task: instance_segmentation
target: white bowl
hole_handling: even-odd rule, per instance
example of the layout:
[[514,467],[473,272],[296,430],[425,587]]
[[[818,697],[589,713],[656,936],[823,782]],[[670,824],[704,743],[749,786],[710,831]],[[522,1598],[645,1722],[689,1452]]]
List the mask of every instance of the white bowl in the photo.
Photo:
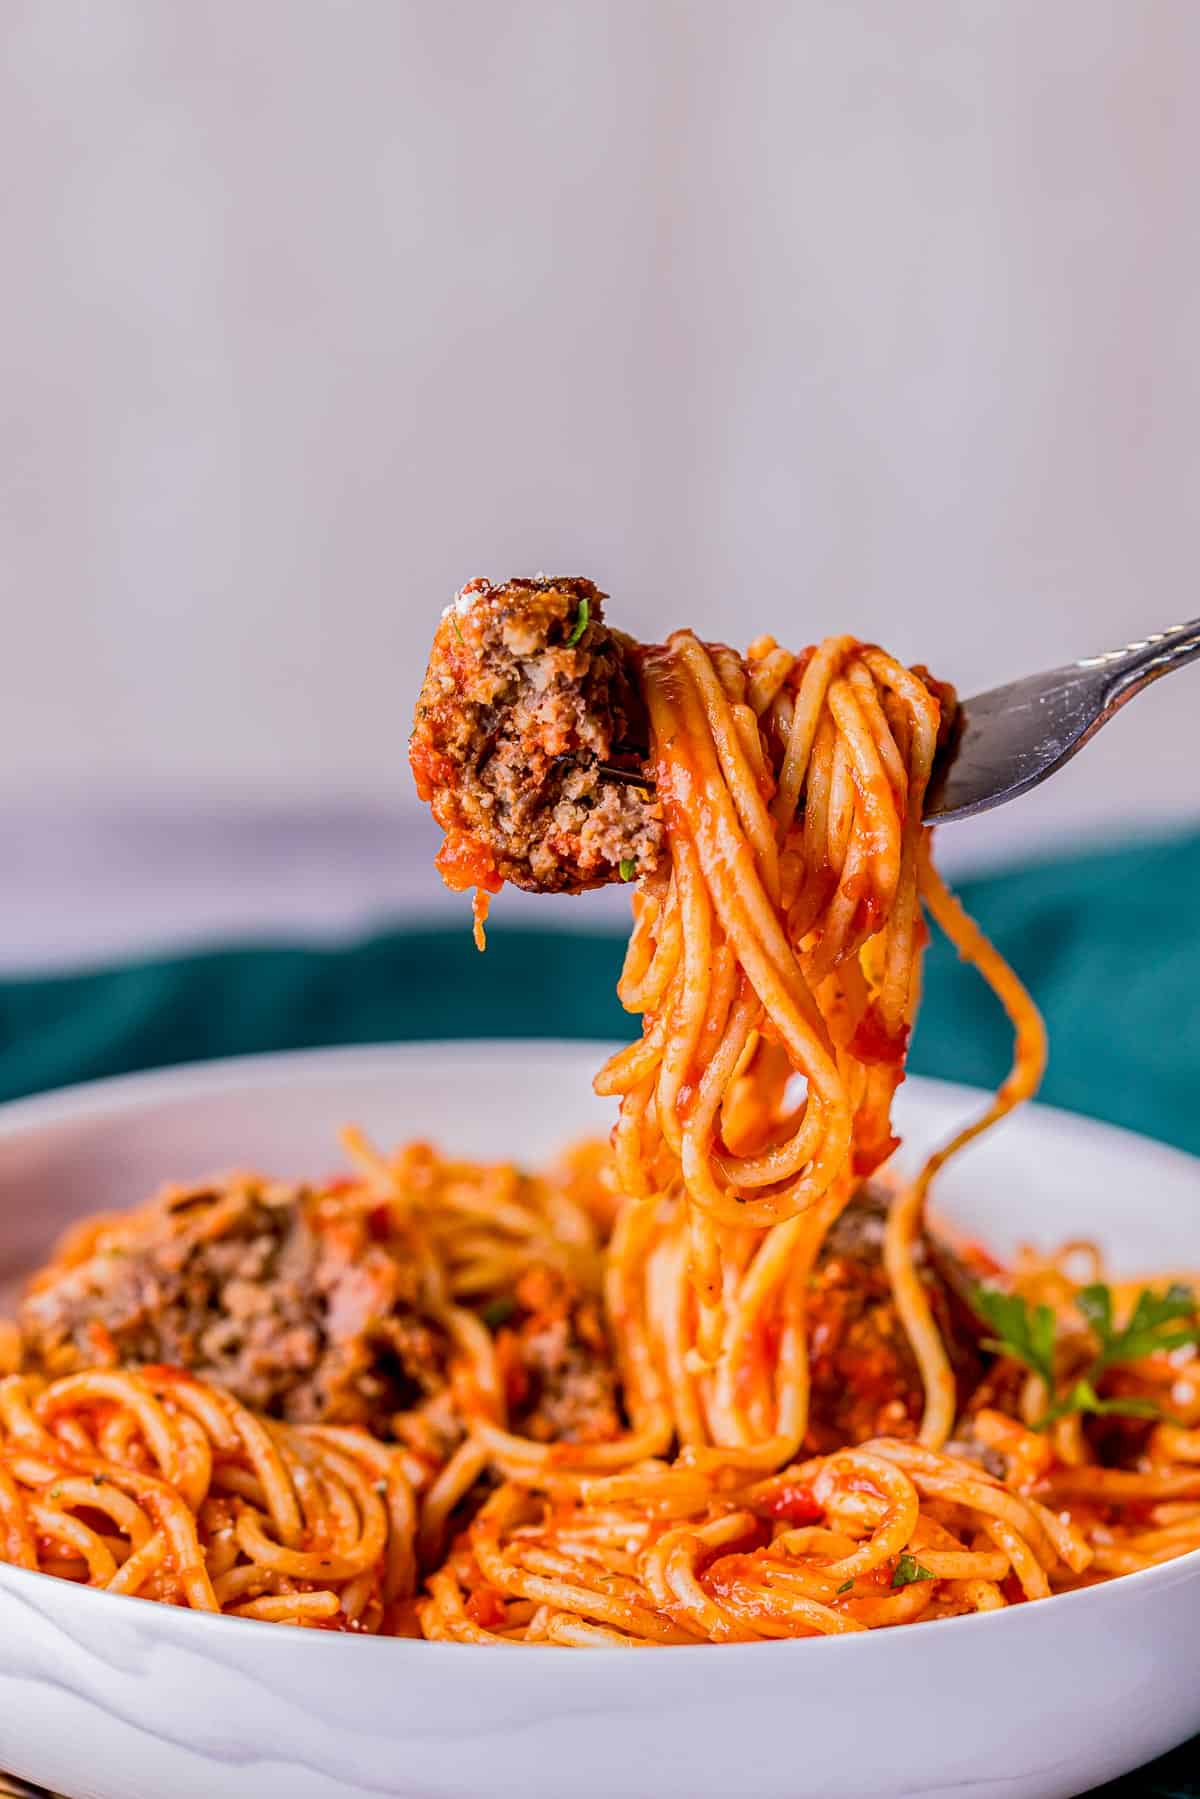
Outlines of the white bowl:
[[[1107,1585],[997,1614],[854,1637],[633,1654],[534,1647],[514,1651],[362,1639],[200,1616],[0,1566],[0,1767],[89,1799],[343,1799],[347,1795],[441,1796],[445,1799],[621,1799],[866,1798],[870,1795],[1075,1795],[1200,1731],[1200,1553]],[[610,1109],[590,1094],[595,1044],[432,1044],[253,1059],[97,1084],[0,1109],[0,1282],[32,1264],[71,1216],[140,1200],[161,1182],[240,1165],[299,1175],[337,1166],[336,1127],[353,1119],[385,1143],[422,1135],[465,1153],[539,1161],[574,1135],[606,1127]],[[1200,1263],[1200,1163],[1134,1136],[1053,1111],[1029,1109],[947,1171],[939,1209],[1004,1253],[1023,1237],[1048,1245],[1079,1233],[1099,1237],[1118,1266],[1131,1271]],[[901,1093],[909,1156],[980,1103],[970,1090],[912,1079]]]

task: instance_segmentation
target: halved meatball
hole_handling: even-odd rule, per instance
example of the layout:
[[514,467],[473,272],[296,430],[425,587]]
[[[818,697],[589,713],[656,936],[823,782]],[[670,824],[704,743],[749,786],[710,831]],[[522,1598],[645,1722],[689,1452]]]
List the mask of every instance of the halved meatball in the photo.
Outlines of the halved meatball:
[[606,627],[602,593],[587,579],[539,577],[493,585],[482,578],[466,585],[442,617],[415,713],[409,756],[419,794],[447,835],[437,863],[448,886],[496,891],[505,880],[535,892],[577,892],[655,870],[664,852],[664,826],[654,794],[619,779],[643,771],[649,737],[634,668],[632,640]]
[[64,1244],[56,1257],[31,1283],[18,1316],[27,1363],[53,1376],[96,1365],[165,1364],[180,1366],[223,1387],[249,1407],[298,1422],[356,1423],[390,1435],[394,1415],[418,1408],[447,1389],[450,1346],[445,1331],[418,1306],[418,1266],[401,1244],[379,1238],[367,1208],[301,1187],[246,1177],[190,1189],[169,1190],[145,1208],[89,1226]]
[[[169,1189],[141,1209],[87,1222],[66,1238],[51,1262],[30,1281],[19,1315],[22,1361],[50,1378],[97,1366],[175,1365],[214,1383],[258,1411],[300,1423],[359,1424],[404,1443],[435,1467],[463,1438],[453,1344],[443,1322],[422,1305],[422,1261],[389,1213],[349,1182],[316,1189],[244,1175],[187,1189]],[[481,1317],[495,1332],[515,1429],[540,1440],[601,1441],[619,1433],[620,1415],[616,1369],[599,1298],[560,1271],[535,1262],[508,1292],[478,1302]]]
[[[806,1449],[817,1454],[879,1435],[915,1436],[923,1414],[925,1396],[918,1366],[894,1302],[883,1258],[884,1237],[892,1193],[884,1182],[864,1184],[839,1217],[822,1244],[808,1297],[807,1322],[811,1385],[810,1418]],[[961,1411],[983,1376],[986,1360],[980,1349],[981,1325],[959,1294],[953,1250],[924,1231],[914,1246],[914,1264],[947,1348],[956,1377]]]

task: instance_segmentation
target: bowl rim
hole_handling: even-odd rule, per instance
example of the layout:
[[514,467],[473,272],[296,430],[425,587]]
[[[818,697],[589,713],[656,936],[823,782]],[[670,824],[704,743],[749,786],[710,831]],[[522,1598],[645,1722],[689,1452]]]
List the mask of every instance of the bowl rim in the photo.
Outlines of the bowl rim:
[[[287,1086],[296,1078],[318,1081],[328,1073],[350,1071],[360,1064],[367,1075],[406,1061],[425,1063],[433,1055],[448,1052],[465,1060],[503,1054],[509,1059],[571,1058],[586,1053],[600,1059],[628,1045],[605,1037],[494,1037],[412,1039],[345,1044],[191,1060],[70,1083],[0,1102],[0,1138],[71,1117],[86,1119],[109,1113],[117,1117],[159,1097],[206,1097],[239,1089],[248,1078],[265,1087]],[[1001,1123],[1006,1131],[1055,1130],[1103,1143],[1123,1144],[1126,1151],[1200,1178],[1200,1155],[1122,1125],[1036,1099],[1025,1103]],[[992,1100],[993,1090],[936,1076],[909,1074],[899,1090],[901,1106],[910,1094],[969,1107]]]
[[[1005,1606],[1000,1612],[977,1612],[923,1622],[941,1631],[953,1628],[958,1636],[986,1625],[991,1637],[998,1630],[1028,1629],[1031,1617],[1078,1618],[1088,1604],[1098,1610],[1159,1591],[1200,1578],[1200,1548],[1169,1561],[1037,1601]],[[232,1625],[286,1645],[297,1633],[270,1621],[204,1612],[78,1584],[50,1574],[0,1562],[0,1614],[10,1584],[16,1596],[35,1593],[52,1581],[69,1606],[80,1601],[137,1608],[148,1628],[224,1634]],[[701,1649],[718,1649],[729,1662],[770,1649],[776,1656],[812,1653],[819,1643],[828,1655],[834,1643],[842,1654],[895,1654],[883,1646],[910,1641],[907,1628],[894,1627],[751,1643],[656,1645],[674,1655]],[[484,1657],[486,1666],[496,1661],[495,1650],[508,1645],[474,1644],[315,1629],[302,1634],[325,1642],[371,1644],[378,1653],[426,1657],[429,1653]],[[561,1645],[522,1643],[523,1660],[530,1655],[553,1664],[583,1660],[607,1665],[615,1660],[609,1648],[593,1646],[574,1648],[565,1656]],[[867,1652],[868,1642],[879,1646]]]
[[[260,1087],[287,1086],[298,1077],[316,1081],[332,1073],[373,1072],[447,1052],[463,1059],[516,1053],[533,1059],[605,1052],[609,1040],[594,1038],[432,1038],[269,1052],[166,1065],[63,1086],[0,1104],[0,1139],[73,1119],[118,1118],[162,1097],[203,1097],[242,1089],[249,1078]],[[83,1586],[40,1572],[0,1562],[0,1606],[10,1588],[18,1599],[53,1581],[67,1601],[145,1608],[146,1627],[222,1634],[233,1625],[285,1644],[295,1635],[268,1621],[217,1615]],[[1200,1548],[1174,1559],[1033,1603],[1034,1616],[1079,1617],[1085,1609],[1123,1604],[1122,1595],[1148,1595],[1200,1576]],[[1008,1129],[1051,1128],[1104,1143],[1122,1139],[1126,1151],[1200,1175],[1200,1157],[1118,1125],[1034,1101],[1008,1121]],[[877,1657],[898,1653],[885,1645],[909,1640],[908,1630],[895,1628],[760,1643],[671,1645],[677,1651],[717,1647],[729,1663],[770,1648],[776,1656],[806,1654],[820,1641],[825,1653],[868,1654]],[[304,1634],[327,1642],[368,1641],[387,1654],[447,1654],[495,1664],[494,1645],[391,1638],[315,1630]],[[1031,1605],[1028,1601],[994,1613],[972,1613],[932,1622],[961,1636],[986,1624],[989,1632],[1028,1628]],[[906,1081],[912,1094],[969,1106],[986,1096],[982,1088],[915,1074]],[[565,1657],[559,1645],[531,1644],[520,1647],[540,1664],[613,1663],[612,1651],[598,1646],[575,1649]]]

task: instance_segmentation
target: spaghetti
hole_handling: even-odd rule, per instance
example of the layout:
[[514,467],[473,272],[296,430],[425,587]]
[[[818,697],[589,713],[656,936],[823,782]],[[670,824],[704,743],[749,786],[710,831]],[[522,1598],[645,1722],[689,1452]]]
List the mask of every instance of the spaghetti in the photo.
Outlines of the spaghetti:
[[[676,1291],[673,1425],[682,1441],[753,1448],[763,1466],[779,1465],[803,1441],[807,1411],[802,1292],[820,1242],[856,1187],[896,1147],[889,1117],[919,996],[923,898],[957,946],[992,982],[1015,1022],[1018,1050],[1013,1069],[986,1118],[945,1148],[892,1211],[887,1260],[897,1303],[923,1372],[927,1398],[921,1440],[937,1448],[952,1429],[956,1388],[911,1258],[930,1174],[964,1142],[1036,1089],[1045,1057],[1041,1024],[1025,991],[943,888],[931,864],[921,811],[951,693],[875,648],[839,637],[798,658],[764,638],[743,659],[681,631],[639,658],[652,731],[652,762],[671,852],[667,869],[642,881],[619,997],[646,1018],[641,1041],[611,1059],[596,1080],[597,1091],[621,1098],[614,1153],[625,1192],[683,1192],[675,1258],[692,1291]],[[765,1329],[780,1339],[773,1371],[750,1364]],[[756,1416],[737,1396],[757,1389],[763,1399]],[[788,1109],[792,1078],[803,1077],[804,1096]]]
[[[1200,1320],[1190,1288],[1110,1289],[1090,1244],[1047,1260],[1026,1252],[1009,1273],[966,1253],[957,1274],[974,1280],[969,1344],[957,1341],[923,1217],[931,1180],[952,1155],[1036,1090],[1045,1036],[1029,995],[937,877],[922,819],[926,784],[955,707],[952,692],[873,646],[835,637],[796,657],[765,637],[744,658],[683,631],[650,648],[607,633],[590,583],[472,583],[443,623],[420,706],[413,765],[449,836],[442,863],[458,884],[576,887],[639,874],[620,995],[643,1034],[602,1068],[595,1087],[620,1102],[611,1151],[584,1145],[550,1177],[444,1161],[420,1144],[388,1157],[351,1131],[351,1176],[286,1191],[248,1177],[166,1195],[140,1215],[86,1225],[33,1284],[18,1329],[0,1339],[0,1560],[128,1594],[299,1625],[506,1645],[677,1646],[853,1633],[1026,1603],[1200,1548]],[[1015,1028],[1014,1064],[991,1105],[882,1201],[875,1270],[833,1249],[896,1141],[890,1117],[919,997],[925,910],[994,989]],[[851,1406],[822,1413],[832,1319],[851,1310],[864,1381]],[[159,1365],[145,1344],[164,1342],[197,1373]],[[645,769],[628,739],[645,711]],[[111,1253],[134,1257],[131,1279],[112,1274]],[[138,1308],[148,1287],[160,1295],[157,1319]]]
[[132,1596],[151,1598],[201,1611],[372,1633],[399,1627],[416,1580],[414,1496],[400,1452],[359,1430],[288,1428],[256,1417],[220,1390],[170,1368],[86,1372],[49,1383],[16,1373],[0,1382],[0,1560]]
[[[549,1190],[570,1198],[577,1229],[595,1229],[606,1271],[608,1331],[625,1376],[629,1428],[604,1442],[536,1441],[513,1426],[512,1321],[498,1318],[494,1286],[459,1295],[471,1327],[458,1339],[448,1403],[459,1423],[454,1440],[417,1454],[404,1417],[387,1439],[356,1426],[288,1424],[253,1412],[216,1386],[167,1366],[95,1367],[52,1378],[18,1363],[17,1336],[0,1387],[0,1560],[106,1590],[198,1609],[307,1627],[480,1643],[628,1646],[716,1643],[853,1632],[1001,1608],[1144,1568],[1200,1547],[1200,1354],[1169,1339],[1116,1371],[1106,1392],[1122,1394],[1130,1415],[1089,1421],[1121,1436],[1089,1434],[1077,1412],[1041,1429],[1049,1395],[1009,1357],[995,1359],[963,1406],[954,1441],[937,1451],[908,1438],[878,1437],[762,1470],[761,1443],[715,1448],[701,1430],[669,1459],[671,1435],[649,1431],[635,1401],[639,1368],[669,1366],[672,1351],[646,1262],[646,1200],[624,1200],[606,1243],[600,1149],[584,1145],[554,1179],[530,1182],[534,1206],[522,1206],[516,1171],[441,1163],[420,1145],[385,1158],[351,1133],[358,1170],[340,1190],[347,1204],[375,1214],[382,1203],[414,1215],[413,1169],[420,1168],[427,1276],[442,1291],[496,1269],[501,1285],[530,1280],[529,1239]],[[1068,1391],[1088,1346],[1073,1309],[1104,1273],[1092,1245],[1071,1244],[1050,1260],[1025,1252],[1005,1279],[1013,1302],[1051,1310],[1059,1323],[1060,1389]],[[1135,1314],[1140,1299],[1129,1284],[1110,1291],[1117,1324]],[[673,1292],[687,1289],[677,1263],[687,1244],[678,1236],[652,1245],[650,1257],[674,1250]],[[461,1249],[464,1209],[473,1221],[469,1261]]]
[[1004,1607],[1006,1584],[1016,1584],[1024,1598],[1044,1597],[1056,1576],[1068,1582],[1082,1575],[1094,1557],[1081,1533],[1034,1498],[1016,1494],[982,1470],[910,1444],[881,1440],[798,1466],[751,1485],[727,1468],[718,1480],[682,1465],[586,1482],[579,1491],[558,1496],[551,1478],[544,1493],[506,1485],[484,1505],[463,1546],[431,1581],[421,1613],[425,1635],[471,1641],[651,1643],[742,1642],[802,1635],[833,1635]]

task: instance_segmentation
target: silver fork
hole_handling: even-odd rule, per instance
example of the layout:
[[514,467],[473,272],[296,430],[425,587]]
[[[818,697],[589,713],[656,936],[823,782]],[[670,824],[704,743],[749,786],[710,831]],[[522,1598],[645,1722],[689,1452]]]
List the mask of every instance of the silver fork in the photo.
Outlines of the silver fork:
[[1028,792],[1060,770],[1129,699],[1158,678],[1200,657],[1200,620],[1193,620],[1118,649],[1002,686],[962,701],[952,738],[938,760],[926,799],[925,816],[930,822],[947,823],[979,814]]
[[[1200,657],[1200,620],[1194,620],[1115,650],[1016,681],[961,702],[951,738],[938,756],[923,812],[927,821],[940,824],[975,816],[1028,792],[1059,771],[1127,701],[1159,677]],[[611,780],[649,790],[653,782],[638,772],[603,766],[601,772]]]

